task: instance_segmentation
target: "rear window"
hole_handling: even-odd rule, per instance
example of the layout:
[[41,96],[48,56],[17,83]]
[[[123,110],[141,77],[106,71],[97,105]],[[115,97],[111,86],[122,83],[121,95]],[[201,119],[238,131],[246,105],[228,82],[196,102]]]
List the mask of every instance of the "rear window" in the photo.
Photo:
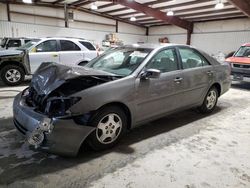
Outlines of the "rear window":
[[76,44],[71,41],[65,40],[60,40],[61,50],[62,51],[80,51],[81,49]]
[[89,50],[94,51],[96,50],[94,46],[89,42],[83,41],[78,41]]
[[17,47],[21,46],[21,40],[9,40],[7,46],[8,47]]

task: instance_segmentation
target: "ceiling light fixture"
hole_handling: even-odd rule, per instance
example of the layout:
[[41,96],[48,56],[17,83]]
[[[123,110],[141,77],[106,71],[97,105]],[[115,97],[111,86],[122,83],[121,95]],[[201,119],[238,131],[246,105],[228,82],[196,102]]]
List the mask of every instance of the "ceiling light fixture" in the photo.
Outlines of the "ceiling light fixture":
[[32,3],[32,0],[22,0],[24,4],[25,3],[30,4]]
[[174,12],[170,10],[170,11],[167,12],[167,16],[173,16],[174,14]]
[[220,1],[215,5],[215,9],[223,9],[224,7],[224,3],[221,1]]
[[136,17],[132,16],[130,19],[130,21],[134,21],[132,22],[136,21]]
[[91,10],[97,10],[98,8],[96,4],[94,3],[92,3],[91,6]]

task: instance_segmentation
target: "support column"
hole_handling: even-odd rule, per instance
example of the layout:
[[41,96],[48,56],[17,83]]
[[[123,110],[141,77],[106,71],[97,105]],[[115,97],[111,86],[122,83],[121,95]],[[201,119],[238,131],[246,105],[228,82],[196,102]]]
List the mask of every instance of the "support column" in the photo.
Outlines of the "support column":
[[191,36],[193,32],[193,24],[192,22],[191,29],[188,29],[187,32],[187,40],[186,44],[189,45],[191,44]]
[[116,26],[115,24],[116,28],[116,33],[118,33],[118,20],[116,20]]
[[7,16],[9,23],[11,21],[10,10],[9,2],[6,3],[7,9]]
[[68,10],[67,5],[68,4],[64,3],[64,13],[65,23],[65,27],[68,28],[69,27],[68,20]]

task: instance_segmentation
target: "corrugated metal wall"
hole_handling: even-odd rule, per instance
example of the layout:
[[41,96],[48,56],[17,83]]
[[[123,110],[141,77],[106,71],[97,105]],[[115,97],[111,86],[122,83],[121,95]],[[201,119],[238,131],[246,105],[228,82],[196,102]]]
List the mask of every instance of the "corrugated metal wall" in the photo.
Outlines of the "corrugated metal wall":
[[250,42],[250,30],[246,31],[240,31],[216,32],[206,33],[194,34],[192,35],[191,44],[192,45],[203,50],[211,55],[215,55],[220,53],[221,52],[225,54],[227,54],[230,52],[235,51],[239,48],[241,44],[248,42]]
[[[106,34],[114,33],[116,28],[115,24],[116,22],[115,20],[102,17],[78,11],[74,11],[74,19],[79,21],[69,22],[69,28],[65,28],[64,25],[65,24],[63,19],[64,15],[63,9],[56,9],[52,8],[31,6],[21,5],[10,5],[10,10],[19,13],[11,13],[11,22],[7,22],[7,18],[6,5],[0,2],[0,37],[37,37],[58,36],[75,37],[79,37],[87,39],[100,44],[105,38]],[[119,33],[117,33],[118,37],[126,44],[131,43],[142,42],[146,42],[147,38],[145,35],[146,29],[129,24],[118,22],[118,28]],[[38,15],[44,15],[45,11],[47,16],[52,16],[55,18],[46,18]],[[21,13],[31,13],[37,15],[26,15]],[[87,23],[92,22],[102,23],[103,24]]]
[[[242,43],[250,42],[250,19],[233,19],[231,20],[227,20],[207,22],[197,23],[194,24],[194,32],[191,39],[191,45],[192,45],[205,51],[211,55],[216,55],[221,52],[226,55],[230,52],[237,50]],[[185,30],[178,28],[175,26],[162,26],[160,27],[154,27],[150,28],[149,33],[148,41],[150,42],[157,43],[159,38],[168,37],[171,43],[186,44],[187,36]]]
[[[115,31],[98,31],[93,29],[93,28],[89,30],[83,29],[78,29],[59,27],[48,26],[23,23],[0,21],[0,38],[5,37],[41,37],[56,36],[75,37],[79,37],[87,39],[100,44],[103,39],[104,41],[106,34],[108,34]],[[118,33],[118,38],[119,36],[121,40],[123,40],[125,44],[131,43],[142,42],[146,42],[148,38],[144,35],[136,34],[132,34]]]

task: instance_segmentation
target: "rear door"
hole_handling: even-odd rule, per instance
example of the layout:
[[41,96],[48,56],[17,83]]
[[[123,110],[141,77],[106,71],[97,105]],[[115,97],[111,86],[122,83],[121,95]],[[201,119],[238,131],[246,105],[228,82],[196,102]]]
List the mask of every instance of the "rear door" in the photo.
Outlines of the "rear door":
[[68,40],[60,40],[60,44],[59,59],[61,64],[63,64],[71,66],[79,64],[83,59],[83,51],[81,51],[81,49],[77,44],[72,41]]
[[183,68],[182,75],[182,92],[181,103],[179,103],[180,107],[186,107],[194,105],[203,101],[204,94],[206,93],[213,79],[213,66],[207,61],[203,55],[196,50],[188,47],[178,47],[179,57],[182,64],[182,70]]
[[52,62],[59,63],[58,46],[57,41],[55,40],[46,40],[36,45],[29,53],[30,65],[31,69],[31,73],[34,73],[39,66],[44,62]]

